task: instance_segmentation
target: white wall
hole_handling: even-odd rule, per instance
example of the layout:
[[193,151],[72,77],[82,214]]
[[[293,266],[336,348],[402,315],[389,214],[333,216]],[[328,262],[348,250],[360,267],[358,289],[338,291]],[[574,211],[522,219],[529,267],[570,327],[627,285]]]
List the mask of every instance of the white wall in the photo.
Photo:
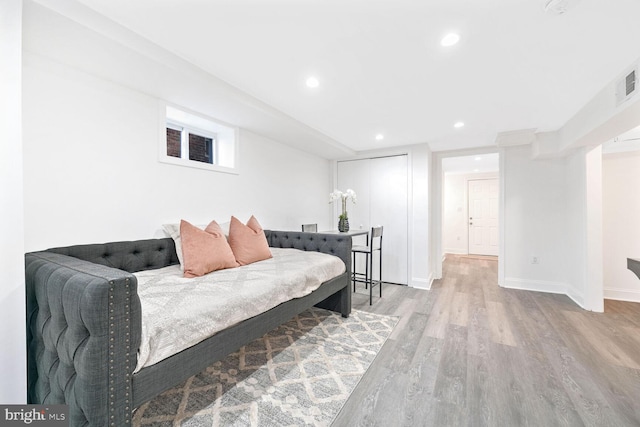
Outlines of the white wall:
[[603,155],[603,235],[604,279],[604,290],[606,298],[640,302],[640,280],[627,267],[627,258],[640,258],[640,199],[637,195],[637,188],[640,183],[640,151],[625,153]]
[[21,66],[22,0],[5,0],[0,3],[0,132],[2,136],[0,140],[0,217],[5,227],[0,244],[0,269],[2,273],[0,284],[0,340],[3,344],[0,353],[0,402],[4,404],[18,404],[26,402],[26,356],[24,271],[22,145],[21,122]]
[[455,254],[468,254],[468,227],[469,223],[468,204],[468,181],[472,179],[487,179],[498,178],[498,173],[472,173],[468,174],[458,173],[447,173],[444,175],[442,232],[443,252]]
[[[567,186],[565,182],[566,159],[531,160],[531,146],[505,147],[503,169],[505,206],[504,211],[504,253],[505,287],[561,293],[566,293],[566,254],[565,237],[567,222],[566,208]],[[538,258],[538,264],[531,264],[534,256]]]
[[467,219],[468,204],[466,198],[466,175],[462,174],[449,174],[444,174],[443,181],[443,206],[442,229],[442,244],[444,253],[461,254],[468,254],[468,238]]
[[586,162],[584,150],[578,149],[566,157],[565,179],[567,188],[564,208],[567,218],[562,235],[563,243],[566,248],[564,256],[564,266],[565,282],[567,287],[566,292],[573,299],[581,305],[585,305],[587,262],[587,223],[586,210],[587,190],[585,181],[586,171]]
[[[38,40],[31,39],[24,60],[25,245],[27,251],[62,245],[157,237],[162,223],[178,221],[182,218],[198,223],[205,223],[213,219],[226,222],[232,214],[245,221],[253,213],[265,228],[298,230],[303,222],[318,222],[321,228],[328,228],[332,222],[327,198],[330,191],[330,162],[246,131],[240,131],[240,175],[234,175],[158,163],[158,142],[162,129],[160,113],[163,101],[146,87],[144,92],[109,80],[107,75],[97,76],[71,65],[81,61],[62,37],[58,44],[48,39],[45,52]],[[161,94],[167,102],[207,111],[208,102],[215,97],[205,85],[200,93],[193,88],[193,81],[175,70],[168,71],[132,57],[130,73],[166,80],[161,87],[173,89]],[[67,25],[80,32],[72,21],[61,19],[47,22],[56,33],[65,34]],[[91,33],[88,37],[99,39],[99,35]],[[188,96],[180,91],[182,83]]]

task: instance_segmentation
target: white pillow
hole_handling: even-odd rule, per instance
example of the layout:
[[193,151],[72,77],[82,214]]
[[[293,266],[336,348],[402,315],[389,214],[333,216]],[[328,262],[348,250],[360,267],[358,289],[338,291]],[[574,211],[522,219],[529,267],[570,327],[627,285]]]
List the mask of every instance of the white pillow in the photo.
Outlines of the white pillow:
[[[177,256],[179,260],[180,264],[180,269],[184,271],[183,257],[180,233],[180,223],[173,223],[169,224],[163,224],[162,226],[166,234],[173,239],[175,244]],[[227,222],[219,224],[225,236],[228,241],[230,222]],[[203,230],[207,227],[208,223],[204,225],[197,225],[195,226]]]

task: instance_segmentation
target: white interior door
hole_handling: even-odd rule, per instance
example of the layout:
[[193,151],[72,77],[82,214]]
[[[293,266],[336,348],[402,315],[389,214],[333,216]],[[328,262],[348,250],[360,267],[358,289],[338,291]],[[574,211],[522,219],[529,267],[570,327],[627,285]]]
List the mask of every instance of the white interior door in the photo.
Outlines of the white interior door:
[[480,179],[478,180],[468,180],[468,187],[469,221],[469,254],[498,256],[498,200],[499,188],[497,179]]
[[[343,191],[351,187],[357,194],[357,204],[353,205],[349,202],[347,206],[350,228],[370,230],[372,226],[383,225],[383,281],[393,283],[408,284],[408,161],[406,155],[397,156],[339,162],[337,166],[337,188]],[[354,236],[354,244],[364,244],[364,238]],[[378,263],[377,256],[374,260],[374,272],[377,279]],[[364,271],[364,262],[357,262],[356,268],[360,271]]]

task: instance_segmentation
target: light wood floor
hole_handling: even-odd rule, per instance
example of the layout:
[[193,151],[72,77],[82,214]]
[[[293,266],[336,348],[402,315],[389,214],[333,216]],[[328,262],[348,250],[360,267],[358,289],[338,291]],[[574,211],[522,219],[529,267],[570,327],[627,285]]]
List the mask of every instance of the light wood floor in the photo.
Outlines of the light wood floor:
[[504,289],[497,286],[497,261],[451,256],[444,262],[442,279],[435,282],[430,292],[396,285],[384,285],[382,299],[375,298],[371,308],[363,289],[354,295],[353,308],[401,317],[398,325],[334,422],[335,426],[640,426],[640,304],[606,300],[604,314],[591,313],[580,308],[566,296]]

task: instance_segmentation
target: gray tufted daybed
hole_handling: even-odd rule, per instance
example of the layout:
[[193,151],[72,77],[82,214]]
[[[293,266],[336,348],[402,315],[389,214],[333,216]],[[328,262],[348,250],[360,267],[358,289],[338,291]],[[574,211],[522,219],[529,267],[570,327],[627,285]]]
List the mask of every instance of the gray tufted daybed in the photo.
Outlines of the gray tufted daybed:
[[141,338],[141,309],[134,272],[160,268],[178,263],[174,241],[170,238],[73,246],[26,254],[28,377],[28,402],[36,404],[69,404],[70,426],[131,426],[132,411],[143,403],[192,376],[313,305],[339,312],[346,318],[351,312],[350,271],[351,237],[339,235],[264,230],[270,247],[299,249],[333,254],[342,259],[347,270],[339,276],[325,282],[311,294],[285,302],[270,310],[232,326],[179,353],[134,373],[138,348]]

